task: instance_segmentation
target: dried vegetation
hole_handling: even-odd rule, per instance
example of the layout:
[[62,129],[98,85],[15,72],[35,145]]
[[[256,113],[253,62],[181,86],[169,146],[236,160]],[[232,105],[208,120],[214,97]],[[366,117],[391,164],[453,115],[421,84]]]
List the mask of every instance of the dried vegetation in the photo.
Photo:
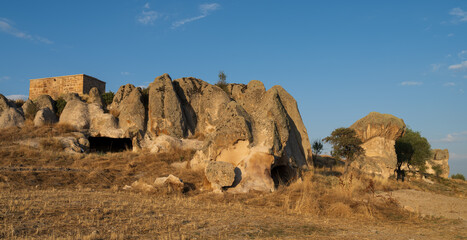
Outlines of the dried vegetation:
[[[67,126],[58,125],[37,128],[27,124],[22,128],[11,128],[0,132],[0,239],[139,239],[247,239],[251,238],[270,239],[375,239],[448,238],[465,237],[465,221],[459,221],[427,217],[421,218],[418,214],[403,210],[398,203],[388,192],[399,189],[425,189],[423,183],[415,181],[404,183],[361,175],[355,172],[342,176],[343,167],[335,167],[332,172],[322,169],[303,173],[303,178],[288,186],[281,186],[273,193],[251,192],[247,194],[215,194],[201,191],[204,176],[202,172],[172,167],[171,163],[189,160],[194,152],[175,149],[167,154],[153,154],[146,152],[95,153],[84,155],[71,155],[61,152],[53,137],[67,134],[75,130]],[[184,191],[174,191],[170,188],[145,191],[138,188],[123,190],[124,185],[130,185],[136,181],[150,185],[156,178],[170,174],[180,177],[185,183]],[[465,184],[460,182],[440,183],[439,193],[457,191],[457,195],[465,198]],[[39,148],[24,146],[17,143],[36,137],[46,137]]]

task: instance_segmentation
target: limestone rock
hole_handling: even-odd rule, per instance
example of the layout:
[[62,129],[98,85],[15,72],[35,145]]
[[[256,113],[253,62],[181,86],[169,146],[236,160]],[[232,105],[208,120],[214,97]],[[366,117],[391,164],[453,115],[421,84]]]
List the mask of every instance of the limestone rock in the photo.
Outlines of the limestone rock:
[[22,109],[24,114],[24,118],[33,120],[35,117],[38,110],[39,110],[36,105],[32,100],[29,99],[23,104]]
[[181,180],[177,177],[171,174],[167,177],[161,177],[156,179],[154,183],[154,186],[157,188],[161,188],[165,187],[168,188],[169,191],[182,192],[184,189],[184,184],[182,180]]
[[74,100],[76,100],[81,101],[81,97],[76,93],[67,93],[63,95],[62,94],[62,98],[67,102]]
[[426,171],[427,173],[435,175],[436,173],[435,169],[438,165],[439,167],[442,172],[440,176],[440,177],[447,178],[449,177],[450,169],[448,162],[449,160],[449,153],[448,149],[443,149],[445,150],[439,149],[434,149],[432,150],[433,154],[433,158],[431,159],[426,161]]
[[[102,106],[97,103],[94,103],[86,105],[90,116],[89,122],[90,122],[89,128],[89,132],[92,137],[101,137],[120,138],[125,137],[125,131],[122,129],[118,128],[118,122],[116,118],[112,115],[104,112]],[[131,136],[126,136],[127,138]]]
[[102,107],[103,105],[103,101],[101,95],[99,91],[96,87],[93,87],[89,92],[89,97],[87,101],[91,104],[97,104],[97,105]]
[[[121,102],[129,96],[131,92],[135,89],[135,86],[131,84],[127,84],[120,87],[114,96],[112,103],[109,108],[111,109],[118,110]],[[118,118],[118,113],[117,116]]]
[[210,162],[207,166],[205,170],[205,175],[208,181],[213,185],[221,187],[226,187],[230,186],[234,183],[235,177],[235,172],[234,167],[231,163],[219,161],[215,161],[217,162]]
[[[145,117],[146,111],[144,106],[143,101],[142,93],[140,88],[135,88],[133,87],[131,91],[128,95],[124,96],[117,108],[119,113],[118,117],[119,121],[119,127],[126,130],[127,129],[134,128],[141,131],[145,131]],[[124,89],[129,89],[132,85],[129,85],[131,86]]]
[[23,112],[19,110],[2,95],[0,93],[0,129],[15,126],[22,126],[24,123],[24,117],[22,113]]
[[38,110],[40,110],[44,108],[48,108],[54,112],[55,114],[56,110],[55,107],[55,103],[53,99],[48,95],[42,95],[40,96],[34,100],[35,105],[36,105]]
[[397,162],[397,158],[394,145],[396,140],[404,134],[406,126],[403,120],[389,114],[383,114],[375,112],[371,112],[370,114],[354,123],[350,128],[354,129],[356,132],[358,137],[362,139],[363,142],[362,147],[365,151],[365,156],[358,159],[352,163],[352,166],[366,173],[377,175],[387,178],[391,175],[396,167]]
[[381,137],[390,140],[396,140],[402,136],[405,131],[406,126],[403,120],[392,115],[388,114],[383,114],[376,112],[372,112],[349,127],[354,129],[363,142],[365,142],[375,137]]
[[182,111],[179,99],[174,89],[171,78],[168,74],[164,74],[164,75],[157,77],[149,86],[148,122],[147,131],[157,136],[163,134],[181,138],[185,136],[186,132],[185,120]]
[[156,179],[154,183],[154,186],[158,187],[170,185],[174,185],[179,187],[183,187],[184,184],[183,183],[179,178],[171,174],[167,177],[161,177]]
[[90,125],[90,116],[87,104],[79,100],[73,100],[69,102],[68,101],[60,117],[59,123],[68,124],[72,125],[78,129],[89,129]]
[[41,126],[49,124],[53,124],[57,122],[58,122],[57,116],[47,107],[48,108],[44,108],[38,111],[34,119],[34,125],[37,126]]

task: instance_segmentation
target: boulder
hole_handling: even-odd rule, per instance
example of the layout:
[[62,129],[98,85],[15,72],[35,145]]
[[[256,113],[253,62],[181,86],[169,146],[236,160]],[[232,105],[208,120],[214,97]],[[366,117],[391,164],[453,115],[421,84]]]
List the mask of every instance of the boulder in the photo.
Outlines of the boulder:
[[0,129],[3,128],[11,127],[16,126],[20,126],[24,125],[24,121],[25,121],[22,111],[18,110],[14,104],[10,103],[4,96],[0,94]]
[[435,175],[436,173],[435,169],[438,168],[442,171],[440,177],[447,178],[449,178],[450,168],[448,163],[449,159],[449,153],[448,149],[433,149],[432,151],[433,155],[432,159],[426,161],[426,171],[427,173]]
[[72,125],[78,129],[89,129],[90,125],[90,115],[87,104],[79,100],[72,100],[68,102],[67,103],[60,117],[59,123],[68,124]]
[[34,126],[41,126],[49,124],[53,124],[57,122],[58,122],[58,120],[56,114],[54,113],[48,107],[42,109],[37,112],[35,117],[34,120]]
[[205,173],[206,179],[210,182],[213,189],[221,190],[219,189],[222,187],[227,187],[231,186],[234,182],[235,178],[235,169],[234,167],[231,163],[219,161],[215,161],[217,162],[211,162],[206,166]]
[[387,178],[391,175],[396,167],[397,161],[397,157],[394,146],[396,140],[404,134],[406,126],[403,120],[392,115],[388,114],[383,114],[375,112],[371,112],[370,114],[354,123],[354,124],[349,127],[356,131],[357,135],[363,142],[362,147],[365,151],[365,155],[352,163],[352,166],[366,173],[377,175]]
[[38,110],[39,110],[36,105],[32,100],[28,99],[22,106],[23,114],[24,112],[24,117],[27,119],[33,120],[34,119],[36,115]]
[[154,182],[154,186],[157,188],[167,188],[169,192],[173,191],[178,192],[182,192],[184,189],[184,184],[182,180],[181,180],[177,177],[171,174],[167,177],[163,177],[157,178]]
[[119,103],[114,105],[118,111],[119,127],[125,130],[129,129],[134,128],[140,131],[144,131],[146,123],[145,122],[145,118],[146,112],[145,107],[143,103],[143,99],[142,92],[140,88],[131,88],[132,84],[124,89],[132,89],[127,96],[125,94]]
[[80,101],[82,100],[80,96],[76,93],[67,93],[63,95],[62,94],[62,98],[67,102],[74,100],[78,100]]
[[185,137],[186,133],[186,128],[184,116],[182,112],[180,101],[174,89],[171,78],[167,73],[158,77],[149,86],[149,97],[148,116],[147,131],[156,136],[163,134],[181,138]]
[[94,88],[91,88],[88,95],[89,95],[89,98],[87,100],[88,103],[93,104],[97,104],[97,105],[102,107],[103,105],[103,101],[101,95],[99,91],[96,87],[92,87]]
[[174,185],[179,187],[183,187],[184,184],[183,183],[179,178],[171,174],[167,177],[163,177],[157,178],[154,182],[154,186],[158,187],[170,185]]
[[[121,102],[130,95],[130,94],[135,88],[135,86],[131,84],[127,84],[120,87],[114,96],[112,103],[109,107],[110,110],[118,110]],[[118,118],[118,113],[117,116]]]
[[92,103],[87,105],[88,110],[90,118],[90,123],[89,132],[92,137],[104,137],[117,138],[130,137],[129,135],[125,135],[125,130],[118,128],[118,120],[112,115],[108,113],[105,113],[102,107],[99,103]]
[[43,108],[48,108],[53,111],[52,112],[56,113],[55,102],[49,95],[42,95],[40,96],[34,100],[35,105],[36,105],[38,110],[45,109]]

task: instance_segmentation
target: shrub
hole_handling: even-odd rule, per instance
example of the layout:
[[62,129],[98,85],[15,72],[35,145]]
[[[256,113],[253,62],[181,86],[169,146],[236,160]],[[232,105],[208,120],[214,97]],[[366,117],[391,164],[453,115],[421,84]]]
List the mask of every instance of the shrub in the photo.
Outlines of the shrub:
[[67,103],[63,98],[58,98],[55,102],[55,106],[57,110],[57,116],[60,116],[64,109]]
[[219,79],[218,81],[215,85],[219,87],[227,93],[228,93],[228,84],[226,80],[226,76],[224,72],[225,71],[220,71],[218,75]]
[[18,99],[14,101],[14,105],[15,104],[17,108],[21,108],[25,102],[23,99]]
[[454,174],[450,177],[453,179],[459,179],[465,181],[465,178],[463,174],[457,173],[459,174]]
[[113,99],[115,95],[112,91],[107,91],[109,92],[104,93],[101,95],[104,103],[107,107],[109,105],[113,102]]
[[34,104],[30,104],[25,110],[24,115],[26,119],[32,120],[34,119],[36,114],[38,111],[38,109],[36,105]]

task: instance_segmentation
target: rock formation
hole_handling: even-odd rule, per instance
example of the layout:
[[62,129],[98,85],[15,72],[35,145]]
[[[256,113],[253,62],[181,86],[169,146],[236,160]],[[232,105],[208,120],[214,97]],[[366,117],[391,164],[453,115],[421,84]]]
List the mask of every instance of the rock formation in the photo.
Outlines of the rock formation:
[[354,129],[363,142],[362,146],[365,150],[365,156],[358,159],[352,163],[352,166],[361,170],[367,173],[381,176],[387,178],[391,175],[396,167],[397,162],[397,158],[394,145],[396,140],[404,134],[406,126],[403,120],[389,114],[383,114],[375,112],[371,112],[370,114],[354,123],[350,128]]
[[25,120],[24,117],[22,110],[17,109],[15,105],[15,104],[12,103],[2,95],[0,93],[0,129],[15,126],[21,126],[23,125]]
[[57,117],[53,111],[49,108],[48,107],[40,110],[39,110],[35,116],[34,121],[34,125],[37,126],[41,126],[49,124],[53,124],[57,122],[58,122]]
[[[194,157],[182,165],[197,169],[204,170],[210,181],[216,188],[229,187],[228,191],[245,192],[252,190],[265,191],[274,191],[276,184],[280,182],[287,183],[297,178],[301,169],[312,167],[307,164],[311,157],[311,149],[307,132],[300,115],[296,101],[281,86],[275,86],[267,91],[261,81],[251,81],[248,85],[240,84],[229,84],[226,91],[216,86],[195,78],[181,78],[173,81],[167,73],[156,78],[149,86],[148,94],[143,94],[142,90],[130,84],[120,87],[108,109],[104,108],[98,90],[92,88],[86,102],[75,96],[64,96],[67,102],[58,122],[72,125],[90,137],[132,138],[134,151],[144,147],[155,153],[180,149],[196,151]],[[34,103],[41,109],[49,105],[46,97],[42,97]],[[44,109],[38,117],[38,123],[46,122]],[[213,173],[211,168],[222,164],[218,173]],[[224,177],[219,179],[221,172]]]
[[432,159],[426,161],[426,172],[430,174],[436,175],[436,168],[439,168],[441,171],[440,177],[447,178],[449,177],[450,168],[448,163],[449,159],[449,154],[448,149],[443,149],[445,150],[439,149],[432,149],[433,155]]

